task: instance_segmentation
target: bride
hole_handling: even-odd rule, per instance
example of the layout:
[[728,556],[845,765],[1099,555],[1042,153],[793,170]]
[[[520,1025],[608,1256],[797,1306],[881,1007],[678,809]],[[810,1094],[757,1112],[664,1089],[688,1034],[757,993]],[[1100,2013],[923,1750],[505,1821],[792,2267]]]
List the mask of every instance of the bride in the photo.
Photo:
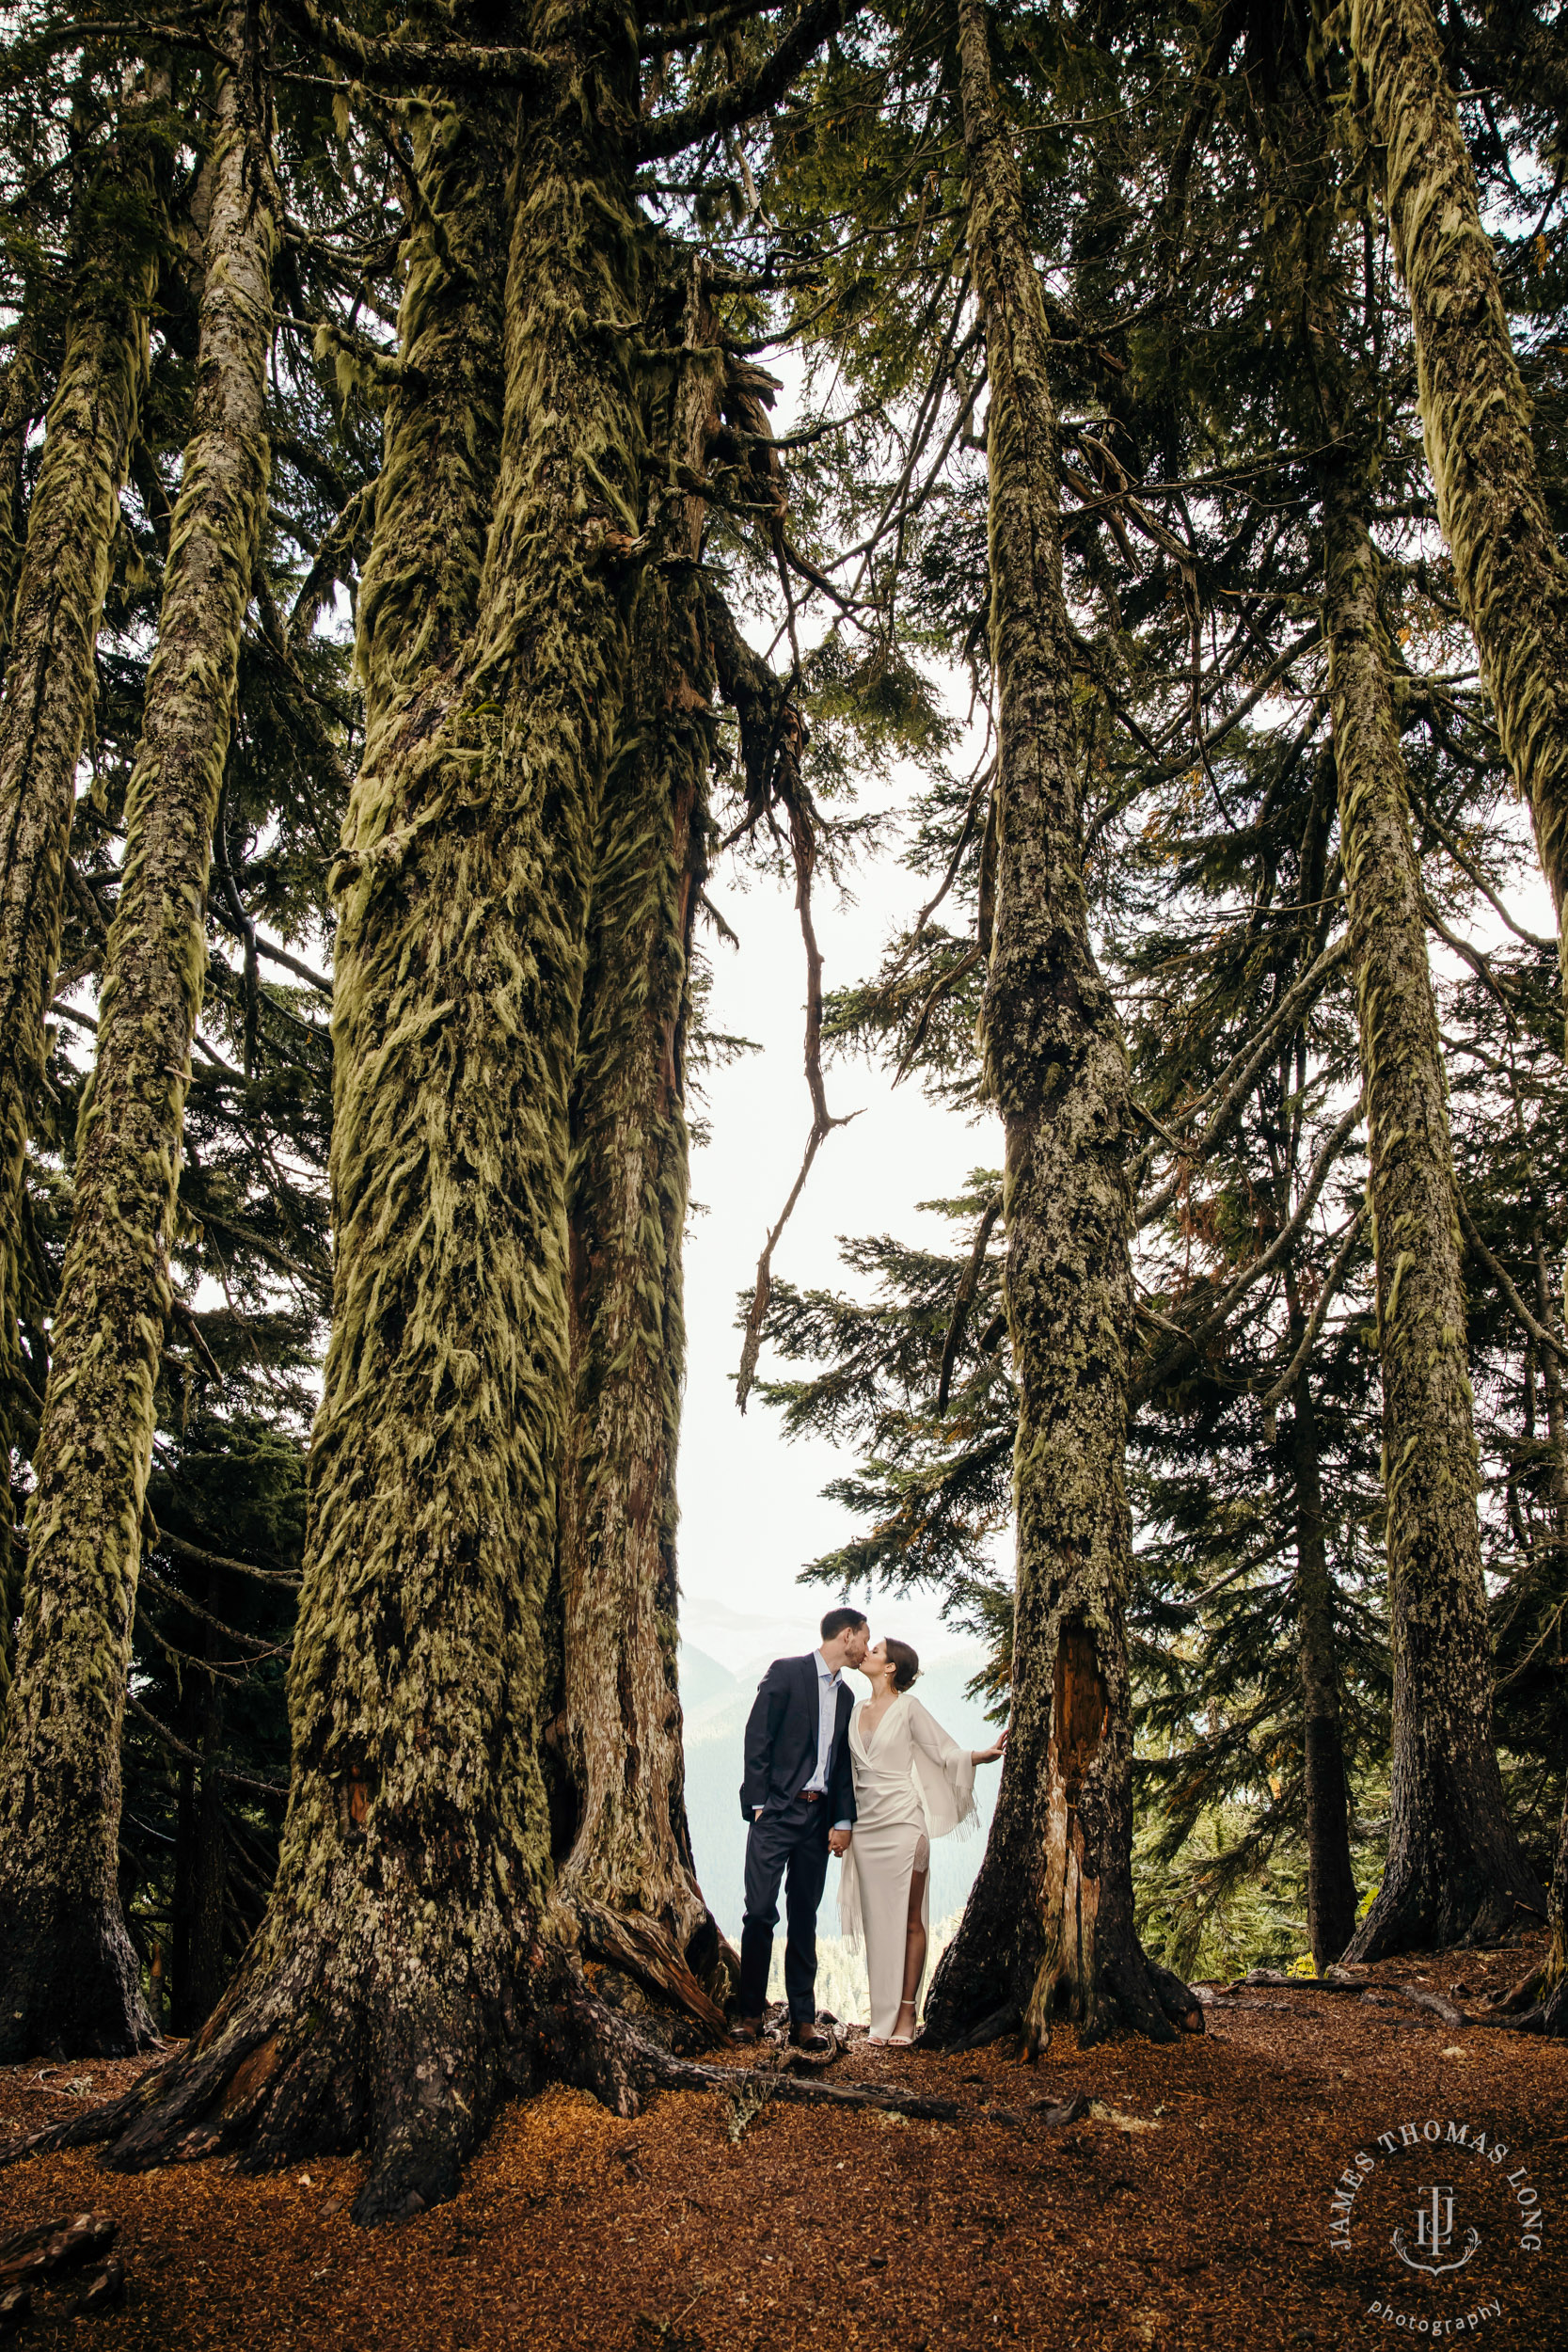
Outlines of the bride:
[[858,1950],[863,1931],[870,1992],[872,2042],[911,2042],[927,1946],[929,1841],[974,1820],[974,1770],[1001,1756],[1006,1733],[990,1748],[962,1751],[911,1692],[920,1666],[915,1650],[892,1637],[873,1645],[859,1669],[872,1683],[872,1695],[855,1708],[848,1731],[857,1817],[839,1883],[841,1925],[851,1950]]

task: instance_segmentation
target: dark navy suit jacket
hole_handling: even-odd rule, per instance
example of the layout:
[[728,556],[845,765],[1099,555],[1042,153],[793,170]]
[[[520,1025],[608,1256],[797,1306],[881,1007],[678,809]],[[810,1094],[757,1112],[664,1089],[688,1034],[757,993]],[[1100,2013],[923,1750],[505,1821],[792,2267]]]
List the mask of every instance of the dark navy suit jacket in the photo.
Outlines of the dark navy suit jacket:
[[[774,1661],[763,1678],[746,1726],[740,1803],[743,1817],[750,1823],[757,1808],[772,1798],[787,1802],[799,1796],[816,1770],[820,1718],[818,1661],[816,1652],[802,1657]],[[827,1818],[831,1824],[856,1819],[847,1730],[855,1701],[842,1677],[836,1692],[836,1716],[828,1766]]]

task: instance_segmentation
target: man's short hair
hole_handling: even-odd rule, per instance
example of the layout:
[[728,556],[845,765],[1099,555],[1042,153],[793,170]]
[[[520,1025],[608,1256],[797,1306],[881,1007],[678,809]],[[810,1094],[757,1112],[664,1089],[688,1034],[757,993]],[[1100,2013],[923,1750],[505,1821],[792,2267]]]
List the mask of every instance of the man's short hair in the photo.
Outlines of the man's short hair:
[[832,1640],[851,1628],[867,1626],[869,1620],[863,1612],[848,1606],[842,1606],[827,1611],[821,1621],[820,1636],[823,1643]]

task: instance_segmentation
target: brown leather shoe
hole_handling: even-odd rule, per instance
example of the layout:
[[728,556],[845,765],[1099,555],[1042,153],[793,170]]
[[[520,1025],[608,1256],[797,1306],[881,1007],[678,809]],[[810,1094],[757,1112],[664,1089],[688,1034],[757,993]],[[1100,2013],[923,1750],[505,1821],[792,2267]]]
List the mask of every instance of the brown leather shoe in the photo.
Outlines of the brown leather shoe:
[[754,2044],[762,2040],[764,2032],[764,2020],[742,2018],[730,2027],[728,2038],[733,2044]]
[[825,2052],[832,2046],[830,2037],[810,2023],[795,2023],[790,2026],[788,2038],[790,2046],[815,2052]]

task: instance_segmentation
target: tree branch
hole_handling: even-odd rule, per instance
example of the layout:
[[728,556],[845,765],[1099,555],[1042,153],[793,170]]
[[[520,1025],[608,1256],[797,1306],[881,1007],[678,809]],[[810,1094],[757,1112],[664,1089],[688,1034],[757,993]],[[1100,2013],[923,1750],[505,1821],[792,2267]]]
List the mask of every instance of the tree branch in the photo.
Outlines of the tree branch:
[[[1219,1104],[1202,1138],[1191,1147],[1189,1165],[1204,1161],[1222,1139],[1242,1105],[1258,1073],[1272,1052],[1279,1030],[1305,1013],[1352,952],[1349,932],[1322,953],[1283,995],[1254,1039],[1204,1093],[1170,1115],[1175,1127],[1182,1129],[1217,1100]],[[1135,1228],[1140,1231],[1164,1211],[1176,1198],[1182,1179],[1180,1166],[1165,1184],[1138,1204]]]
[[1302,1199],[1291,1218],[1264,1251],[1250,1263],[1222,1295],[1217,1306],[1158,1361],[1147,1367],[1130,1385],[1129,1404],[1140,1404],[1170,1376],[1177,1368],[1223,1327],[1243,1296],[1276,1265],[1291,1245],[1313,1208],[1334,1162],[1365,1112],[1360,1100],[1338,1120],[1312,1165]]
[[1547,1349],[1561,1362],[1568,1364],[1568,1347],[1531,1313],[1506,1270],[1481,1237],[1463,1196],[1456,1189],[1460,1223],[1466,1243],[1489,1272],[1507,1303],[1531,1338]]
[[937,1418],[943,1416],[947,1406],[952,1373],[969,1310],[976,1290],[994,1225],[1003,1209],[1004,1196],[999,1188],[985,1207],[968,1264],[959,1284],[943,1347],[936,1404]]
[[646,122],[635,148],[637,161],[645,162],[670,157],[701,140],[732,129],[774,106],[785,97],[798,72],[824,41],[840,29],[854,0],[808,0],[794,26],[782,39],[768,58],[750,74],[667,117]]
[[1283,1375],[1259,1400],[1265,1411],[1276,1406],[1289,1391],[1310,1355],[1327,1311],[1347,1268],[1367,1212],[1363,1204],[1349,1222],[1342,1242],[1298,1346]]

